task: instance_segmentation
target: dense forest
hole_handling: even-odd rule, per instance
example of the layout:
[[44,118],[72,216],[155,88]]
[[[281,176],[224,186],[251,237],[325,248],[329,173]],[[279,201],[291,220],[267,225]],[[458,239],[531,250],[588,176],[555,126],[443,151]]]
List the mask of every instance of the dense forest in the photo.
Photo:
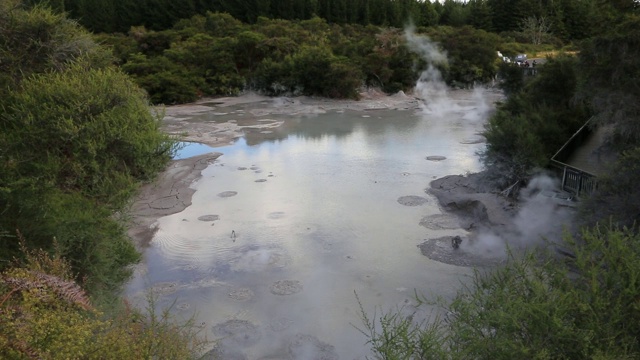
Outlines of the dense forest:
[[[150,111],[150,103],[186,103],[202,96],[231,95],[251,90],[270,95],[308,95],[356,99],[362,86],[378,87],[389,93],[411,90],[426,62],[408,48],[402,27],[412,21],[419,36],[430,36],[447,54],[449,62],[438,65],[448,85],[465,87],[497,81],[508,96],[486,126],[487,149],[482,156],[498,190],[523,181],[547,166],[550,157],[589,117],[615,128],[609,145],[619,156],[609,175],[599,180],[599,190],[581,205],[582,233],[566,237],[567,258],[551,253],[525,256],[489,274],[477,274],[474,284],[444,306],[453,316],[418,326],[392,313],[377,319],[364,318],[374,352],[383,359],[552,358],[630,359],[639,357],[640,241],[636,222],[640,216],[640,189],[636,180],[640,171],[640,14],[637,0],[484,0],[434,2],[411,0],[310,0],[147,1],[63,0],[38,1],[0,0],[0,281],[0,358],[189,358],[200,346],[193,327],[172,323],[168,314],[144,314],[117,304],[117,289],[130,273],[126,268],[140,257],[125,234],[127,203],[140,184],[151,179],[167,164],[175,149],[175,141],[159,131],[161,116]],[[502,62],[496,55],[497,50],[510,57],[518,53],[554,52],[535,77],[524,77],[521,69]]]
[[[601,14],[600,0],[471,0],[466,2],[450,0],[441,1],[401,0],[224,0],[220,1],[186,0],[178,2],[167,0],[48,0],[49,4],[56,10],[68,12],[72,18],[79,19],[82,25],[95,32],[128,32],[131,26],[143,26],[152,30],[164,30],[170,28],[179,20],[211,12],[226,13],[245,24],[254,24],[261,18],[288,20],[308,20],[316,16],[332,24],[371,25],[402,28],[411,18],[416,26],[460,26],[469,25],[482,30],[498,33],[521,31],[523,19],[530,18],[545,19],[547,25],[553,27],[555,36],[564,41],[583,39],[595,34],[594,20],[607,21],[607,14]],[[614,4],[619,7],[633,6],[617,0]],[[37,0],[30,0],[31,4],[42,2]]]
[[376,86],[390,93],[410,90],[420,74],[420,58],[403,46],[404,34],[399,29],[410,24],[439,43],[448,55],[449,63],[439,67],[449,85],[466,86],[490,81],[497,74],[496,49],[509,56],[528,51],[570,47],[606,26],[614,16],[612,11],[604,11],[598,0],[580,0],[555,2],[531,1],[481,1],[459,2],[450,0],[439,2],[409,0],[315,1],[186,1],[178,3],[167,1],[65,1],[49,1],[55,10],[65,11],[82,24],[100,35],[97,41],[112,47],[118,62],[150,95],[153,103],[171,104],[193,101],[203,95],[233,95],[249,89],[272,95],[297,94],[356,98],[359,85]]

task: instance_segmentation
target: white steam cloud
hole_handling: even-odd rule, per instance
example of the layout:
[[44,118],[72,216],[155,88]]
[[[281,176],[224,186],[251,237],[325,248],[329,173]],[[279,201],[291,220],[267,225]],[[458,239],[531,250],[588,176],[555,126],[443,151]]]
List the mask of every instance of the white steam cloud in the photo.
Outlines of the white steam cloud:
[[506,256],[507,245],[511,250],[522,250],[546,243],[557,243],[561,240],[563,232],[571,226],[575,212],[572,208],[573,204],[570,200],[567,200],[558,195],[563,194],[559,189],[558,180],[545,175],[539,175],[530,180],[528,186],[520,192],[520,205],[517,213],[512,220],[511,224],[500,228],[486,229],[480,232],[476,239],[469,243],[467,249],[479,254],[495,256]]
[[405,29],[405,36],[409,49],[422,57],[427,63],[427,68],[421,74],[415,86],[415,95],[423,101],[421,106],[423,111],[431,115],[443,114],[456,109],[456,105],[451,100],[448,95],[448,89],[437,66],[447,64],[448,61],[445,53],[439,50],[436,44],[431,41],[427,36],[417,36],[414,26],[410,26]]
[[419,35],[415,33],[415,27],[411,25],[405,28],[405,38],[409,49],[420,56],[427,63],[426,68],[421,73],[414,89],[414,95],[422,101],[420,106],[423,112],[430,117],[443,118],[452,113],[459,113],[465,120],[480,121],[485,121],[492,107],[487,99],[486,88],[474,86],[474,97],[473,102],[464,105],[456,96],[446,84],[438,67],[442,65],[448,65],[447,53],[442,50],[426,35]]

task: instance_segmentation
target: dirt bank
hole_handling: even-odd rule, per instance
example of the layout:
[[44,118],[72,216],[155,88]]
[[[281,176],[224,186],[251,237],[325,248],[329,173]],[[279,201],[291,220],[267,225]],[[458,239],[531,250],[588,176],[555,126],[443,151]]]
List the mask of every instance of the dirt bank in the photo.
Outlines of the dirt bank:
[[498,228],[510,226],[518,207],[516,202],[498,194],[492,188],[483,178],[482,172],[465,176],[461,175],[452,175],[437,179],[431,182],[428,192],[437,197],[443,209],[459,216],[461,228],[471,231],[486,228]]
[[462,241],[459,247],[453,246],[453,236],[428,239],[418,246],[424,255],[438,261],[461,266],[490,266],[505,261],[508,251],[515,252],[545,243],[560,243],[565,232],[575,232],[575,213],[576,203],[565,198],[571,195],[558,190],[557,179],[541,174],[530,179],[526,187],[520,190],[517,201],[506,197],[499,193],[486,181],[483,172],[466,176],[458,175],[447,176],[433,181],[427,191],[438,199],[444,213],[454,215],[460,228],[467,230],[467,234],[460,237]]
[[145,185],[141,188],[130,209],[131,217],[131,225],[128,231],[129,236],[133,239],[138,247],[144,247],[151,241],[156,230],[153,225],[158,218],[180,212],[191,205],[192,195],[196,192],[190,185],[201,176],[201,171],[218,158],[222,153],[212,153],[186,159],[172,161],[166,170],[162,172],[154,182]]
[[[237,97],[211,98],[204,98],[195,103],[156,109],[161,113],[164,113],[163,130],[168,133],[179,137],[185,141],[197,142],[213,146],[222,146],[231,144],[234,140],[249,133],[259,133],[264,135],[277,132],[285,122],[268,117],[272,115],[282,115],[320,114],[329,111],[368,111],[386,109],[418,109],[421,101],[402,92],[389,96],[379,91],[371,89],[360,93],[360,100],[343,100],[308,97],[283,97],[273,98],[250,93]],[[229,107],[246,106],[246,110],[241,110],[233,114],[229,114]],[[219,119],[224,116],[233,117],[224,121],[216,121],[216,115]]]

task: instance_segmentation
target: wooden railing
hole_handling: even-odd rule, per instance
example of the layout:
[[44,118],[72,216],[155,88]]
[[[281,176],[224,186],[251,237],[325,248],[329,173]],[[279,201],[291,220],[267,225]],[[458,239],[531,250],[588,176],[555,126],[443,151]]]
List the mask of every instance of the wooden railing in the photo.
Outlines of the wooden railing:
[[590,125],[593,118],[590,118],[554,155],[551,159],[551,165],[561,172],[562,176],[562,190],[568,191],[579,197],[582,195],[590,195],[597,189],[597,176],[591,173],[569,165],[565,163],[573,152],[577,149],[592,132]]
[[578,197],[586,195],[587,196],[592,194],[597,189],[597,179],[595,175],[563,163],[557,163],[564,165],[562,171],[562,190],[570,192],[574,194]]

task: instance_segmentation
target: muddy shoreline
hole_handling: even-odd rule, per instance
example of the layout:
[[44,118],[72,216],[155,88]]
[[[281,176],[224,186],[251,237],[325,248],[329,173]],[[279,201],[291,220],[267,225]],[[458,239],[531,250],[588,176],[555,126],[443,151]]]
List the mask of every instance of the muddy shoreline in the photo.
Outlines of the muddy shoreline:
[[152,239],[157,229],[154,224],[159,218],[180,212],[191,205],[192,196],[196,192],[190,185],[201,176],[201,172],[223,154],[216,152],[181,160],[173,160],[165,170],[160,174],[154,182],[142,185],[129,210],[131,217],[128,235],[133,239],[136,246],[139,250],[147,246]]
[[480,236],[489,232],[496,233],[510,232],[514,225],[514,219],[519,210],[519,203],[513,199],[509,199],[493,191],[492,187],[486,181],[482,172],[466,175],[449,175],[432,181],[426,192],[437,198],[443,213],[454,216],[459,227],[467,231],[467,235],[457,238],[463,242],[458,246],[453,246],[454,237],[450,236],[428,239],[422,243],[418,247],[423,255],[433,260],[453,265],[479,267],[496,265],[502,263],[505,259],[503,248],[499,246],[493,249],[480,245]]
[[[171,135],[177,136],[184,141],[197,142],[215,147],[228,145],[238,138],[247,135],[259,135],[263,137],[276,136],[284,121],[273,119],[277,116],[309,114],[321,114],[330,111],[357,111],[366,112],[378,110],[401,109],[406,110],[419,108],[422,101],[412,96],[407,95],[402,92],[390,96],[376,90],[371,89],[360,93],[360,100],[345,100],[309,97],[304,96],[296,97],[283,97],[273,98],[251,93],[236,97],[210,98],[204,98],[194,103],[167,107],[157,107],[156,112],[164,114],[162,130]],[[224,122],[195,120],[192,119],[207,114],[222,116],[227,115],[226,109],[231,106],[245,105],[246,104],[258,105],[253,107],[235,118]]]

